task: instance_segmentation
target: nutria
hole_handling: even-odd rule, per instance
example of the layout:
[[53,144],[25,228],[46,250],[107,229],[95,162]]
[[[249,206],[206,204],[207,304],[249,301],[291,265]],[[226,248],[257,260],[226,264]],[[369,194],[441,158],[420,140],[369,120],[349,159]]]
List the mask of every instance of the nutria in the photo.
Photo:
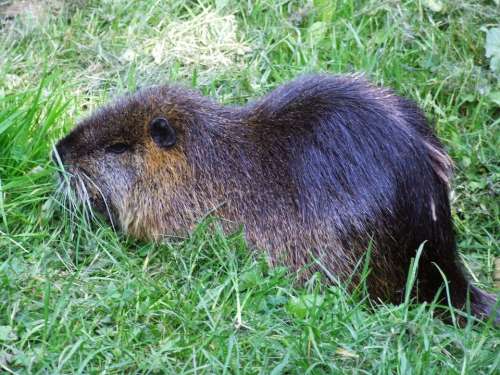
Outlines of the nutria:
[[372,298],[397,303],[402,300],[411,260],[423,243],[414,295],[420,301],[433,301],[439,291],[445,304],[444,275],[448,283],[451,303],[458,308],[464,308],[469,297],[472,313],[479,318],[494,315],[500,320],[494,297],[469,284],[458,259],[448,196],[452,163],[421,111],[414,103],[386,89],[377,87],[358,76],[313,75],[303,77],[279,87],[263,98],[243,106],[223,106],[193,91],[176,86],[161,86],[144,89],[100,110],[82,122],[56,145],[56,157],[64,164],[79,195],[125,232],[138,238],[158,240],[167,235],[184,236],[208,213],[224,219],[224,223],[243,224],[250,247],[267,250],[271,264],[284,264],[306,278],[316,271],[322,271],[327,279],[352,280],[360,277],[356,269],[370,248],[370,270],[367,285]]

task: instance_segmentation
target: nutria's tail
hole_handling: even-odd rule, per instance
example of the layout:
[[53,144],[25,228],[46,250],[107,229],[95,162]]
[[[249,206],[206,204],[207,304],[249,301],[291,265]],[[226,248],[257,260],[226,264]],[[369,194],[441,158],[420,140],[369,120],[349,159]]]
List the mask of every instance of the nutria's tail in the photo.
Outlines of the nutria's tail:
[[[448,252],[447,257],[443,257],[431,260],[434,266],[428,267],[430,264],[426,264],[424,256],[424,263],[419,266],[420,276],[424,282],[424,288],[419,291],[427,294],[422,298],[427,301],[434,300],[435,294],[446,284],[447,292],[441,291],[440,296],[440,303],[447,304],[447,300],[448,292],[450,301],[454,308],[461,310],[465,312],[469,310],[472,315],[477,318],[485,321],[492,319],[495,325],[500,327],[500,299],[493,294],[486,292],[475,286],[469,281],[463,266],[458,262],[456,248],[453,246],[451,251]],[[446,280],[444,285],[443,277]],[[454,261],[449,258],[455,258]]]
[[471,313],[477,317],[484,319],[488,319],[492,318],[496,326],[500,326],[500,300],[497,300],[493,295],[483,291],[480,289],[472,285],[469,286],[470,293]]
[[[447,305],[449,296],[449,301],[453,307],[464,312],[470,311],[473,316],[479,319],[486,321],[492,319],[495,326],[500,327],[500,299],[494,295],[484,291],[475,286],[469,281],[463,268],[457,261],[453,261],[448,258],[456,256],[456,250],[454,250],[445,258],[432,260],[433,266],[425,261],[419,265],[419,275],[421,282],[419,289],[421,299],[429,302],[435,299],[437,291],[441,290],[439,297],[439,303]],[[447,291],[441,289],[446,285]],[[460,317],[459,322],[465,322]]]

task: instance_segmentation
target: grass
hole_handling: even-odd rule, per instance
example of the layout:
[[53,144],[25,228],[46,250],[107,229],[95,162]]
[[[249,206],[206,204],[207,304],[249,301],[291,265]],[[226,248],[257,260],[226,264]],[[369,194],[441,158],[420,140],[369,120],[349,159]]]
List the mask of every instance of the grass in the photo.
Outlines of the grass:
[[493,258],[499,257],[499,108],[490,95],[500,84],[485,55],[485,35],[500,19],[499,1],[377,1],[373,0],[257,1],[72,1],[55,0],[14,7],[7,0],[0,3],[0,373],[227,373],[298,374],[311,373],[498,374],[500,370],[500,332],[488,323],[469,323],[464,329],[437,320],[433,306],[405,303],[397,306],[371,303],[360,293],[351,296],[340,287],[325,287],[318,276],[300,288],[283,268],[268,269],[265,258],[251,253],[243,239],[243,232],[224,237],[209,218],[183,243],[155,245],[137,242],[98,223],[89,223],[83,214],[68,212],[55,195],[54,170],[48,157],[53,143],[73,126],[74,122],[115,95],[154,83],[174,81],[194,86],[226,103],[239,103],[258,96],[301,73],[315,71],[338,73],[362,71],[373,80],[416,100],[436,123],[436,129],[456,164],[453,199],[453,210],[462,258],[474,281],[492,291]]

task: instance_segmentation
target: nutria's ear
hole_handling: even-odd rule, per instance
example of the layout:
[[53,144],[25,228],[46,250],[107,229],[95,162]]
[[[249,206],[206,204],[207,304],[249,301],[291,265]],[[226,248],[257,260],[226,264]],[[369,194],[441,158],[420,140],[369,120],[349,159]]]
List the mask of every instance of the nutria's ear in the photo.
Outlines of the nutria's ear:
[[150,123],[149,131],[152,138],[155,143],[161,148],[169,148],[175,145],[176,141],[176,132],[175,130],[168,121],[168,120],[162,117],[153,119]]

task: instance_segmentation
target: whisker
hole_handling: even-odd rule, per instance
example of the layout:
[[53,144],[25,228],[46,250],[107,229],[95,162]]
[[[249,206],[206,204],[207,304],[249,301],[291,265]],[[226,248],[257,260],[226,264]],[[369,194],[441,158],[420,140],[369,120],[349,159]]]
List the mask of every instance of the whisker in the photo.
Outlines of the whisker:
[[52,199],[60,210],[62,214],[67,221],[71,226],[72,229],[78,226],[75,219],[78,210],[77,205],[77,200],[70,186],[75,176],[64,169],[60,171],[61,175],[58,179],[58,184],[55,191]]
[[[89,192],[83,178],[87,180],[98,193],[103,200],[112,228],[116,233],[116,228],[107,199],[99,187],[86,173],[81,171],[77,174],[73,174],[66,170],[54,143],[52,149],[55,161],[58,168],[59,176],[59,183],[55,193],[60,199],[57,200],[64,213],[69,215],[69,222],[76,226],[76,218],[80,206],[83,210],[83,217],[86,223],[96,219],[91,204]],[[74,189],[71,188],[73,185]]]
[[87,178],[90,183],[92,183],[92,184],[98,192],[103,200],[104,204],[106,208],[107,213],[110,220],[111,225],[114,231],[116,232],[116,228],[114,224],[110,209],[106,198],[101,190],[97,185],[86,173],[82,172],[83,177]]
[[[95,216],[91,206],[90,197],[86,185],[85,185],[83,180],[79,174],[78,177],[77,175],[79,185],[81,189],[81,198],[83,205],[84,211],[87,219],[91,220],[89,219],[95,220]],[[90,218],[88,217],[90,214]]]

